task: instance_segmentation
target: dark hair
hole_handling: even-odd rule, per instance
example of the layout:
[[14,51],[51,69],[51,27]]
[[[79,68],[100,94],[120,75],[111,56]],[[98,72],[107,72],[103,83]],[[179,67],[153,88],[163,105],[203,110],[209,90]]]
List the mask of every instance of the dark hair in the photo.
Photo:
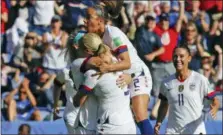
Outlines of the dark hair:
[[28,127],[28,133],[30,134],[31,133],[31,129],[30,125],[26,124],[21,124],[19,127],[19,132],[21,132],[24,127]]
[[181,44],[177,46],[176,46],[173,51],[173,53],[174,53],[176,49],[181,48],[185,49],[188,53],[190,57],[191,55],[191,53],[189,47],[185,44]]

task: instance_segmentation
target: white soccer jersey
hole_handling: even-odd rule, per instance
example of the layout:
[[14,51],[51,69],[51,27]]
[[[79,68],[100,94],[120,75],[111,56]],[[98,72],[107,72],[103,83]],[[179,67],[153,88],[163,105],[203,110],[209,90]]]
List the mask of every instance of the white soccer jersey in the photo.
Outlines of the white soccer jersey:
[[212,89],[210,89],[208,80],[202,75],[194,71],[192,71],[189,77],[184,81],[180,81],[176,78],[175,74],[170,76],[164,80],[161,86],[160,92],[160,96],[158,96],[162,99],[168,99],[169,109],[168,123],[167,126],[166,133],[181,133],[192,134],[196,133],[197,134],[201,133],[205,134],[205,129],[204,124],[201,117],[202,113],[203,105],[204,98],[207,97],[211,98],[214,94]]
[[131,62],[131,68],[124,72],[130,73],[134,73],[143,71],[142,70],[142,64],[143,62],[139,57],[136,50],[132,44],[129,40],[127,36],[118,28],[113,26],[107,25],[106,24],[105,31],[103,38],[103,42],[110,47],[113,52],[117,55],[126,51],[130,52],[129,53],[130,58]]
[[[81,107],[79,112],[79,116],[78,117],[81,124],[85,129],[95,131],[96,129],[97,106],[97,102],[94,96],[89,96],[86,101]],[[89,58],[78,58],[80,59],[76,59],[71,65],[71,68],[70,68],[72,75],[72,79],[74,83],[74,88],[75,86],[77,90],[83,82],[84,80],[84,76],[83,72],[80,71],[84,70],[81,68],[85,68],[82,66],[85,65],[85,64]],[[73,101],[73,96],[72,99]]]
[[[99,127],[104,124],[119,126],[125,125],[125,124],[130,122],[134,122],[133,116],[130,107],[130,103],[129,92],[126,87],[122,89],[120,88],[116,85],[116,81],[121,73],[121,72],[103,74],[102,76],[93,76],[91,75],[97,72],[94,70],[89,70],[85,73],[84,77],[85,79],[82,86],[80,88],[81,91],[88,93],[92,93],[96,96],[98,103],[98,125]],[[107,129],[102,129],[105,130]]]
[[[65,95],[66,93],[66,98],[67,100],[66,105],[63,116],[65,121],[66,127],[67,125],[68,133],[70,134],[74,134],[75,132],[74,128],[78,126],[77,115],[78,117],[79,109],[81,108],[77,107],[74,107],[73,102],[73,98],[77,92],[77,89],[74,88],[74,83],[71,77],[70,72],[71,74],[70,69],[73,69],[73,74],[76,74],[76,78],[78,78],[83,81],[83,74],[78,74],[80,67],[84,60],[84,59],[79,58],[81,59],[77,59],[72,63],[62,70],[62,72],[59,72],[56,79],[61,83],[65,83],[66,88]],[[75,81],[76,84],[80,82]],[[75,69],[77,70],[74,70]]]
[[113,52],[117,55],[126,51],[128,51],[130,58],[131,64],[131,68],[123,72],[130,74],[134,73],[135,75],[135,77],[133,81],[129,86],[130,86],[131,97],[137,96],[138,95],[145,94],[150,95],[150,92],[152,88],[152,80],[150,72],[148,68],[145,64],[139,57],[136,50],[132,44],[129,40],[127,36],[118,28],[113,26],[107,25],[106,24],[105,31],[103,38],[103,42],[110,47]]
[[[80,121],[83,127],[86,129],[94,131],[96,130],[96,110],[95,106],[97,106],[97,103],[95,98],[93,97],[95,96],[89,96],[85,103],[81,108],[79,107],[75,108],[73,104],[73,98],[75,95],[81,83],[83,82],[84,78],[84,74],[80,71],[83,64],[88,59],[84,58],[79,58],[75,60],[61,72],[57,75],[57,80],[62,83],[64,83],[65,81],[66,87],[66,97],[67,101],[66,106],[64,113],[64,118],[66,122],[69,132],[73,134],[76,133],[77,133],[74,128],[78,126],[78,121]],[[91,107],[94,106],[93,108]],[[79,116],[78,114],[79,112]],[[72,131],[73,129],[73,133]]]

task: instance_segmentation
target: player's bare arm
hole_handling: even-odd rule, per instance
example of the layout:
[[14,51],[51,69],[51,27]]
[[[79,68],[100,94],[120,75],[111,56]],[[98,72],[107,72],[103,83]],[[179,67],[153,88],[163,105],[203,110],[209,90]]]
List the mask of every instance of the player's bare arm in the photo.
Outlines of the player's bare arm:
[[157,121],[155,126],[154,129],[155,134],[159,134],[159,130],[162,123],[165,117],[168,110],[168,105],[169,107],[168,102],[168,100],[166,99],[161,99],[160,108],[159,106]]
[[109,72],[120,71],[129,69],[131,66],[131,64],[128,52],[124,52],[120,54],[119,54],[117,58],[121,60],[120,61],[116,63],[108,65],[109,64],[105,64],[99,67],[100,71],[103,73]]

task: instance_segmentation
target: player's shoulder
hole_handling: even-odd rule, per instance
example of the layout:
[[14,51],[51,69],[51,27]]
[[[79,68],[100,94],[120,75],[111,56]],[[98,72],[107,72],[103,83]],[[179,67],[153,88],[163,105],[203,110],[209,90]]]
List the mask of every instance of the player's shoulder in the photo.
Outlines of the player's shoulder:
[[174,80],[176,80],[176,78],[175,74],[173,74],[167,77],[162,80],[162,88],[171,89],[174,87]]
[[163,79],[162,83],[168,83],[176,79],[175,73]]
[[70,68],[74,68],[79,67],[81,66],[85,59],[86,58],[78,58],[76,59],[71,63]]
[[106,25],[106,30],[108,31],[109,35],[116,36],[121,36],[116,34],[119,34],[121,33],[121,30],[117,27],[109,25]]
[[199,80],[203,81],[207,81],[208,79],[202,74],[192,70],[193,79],[197,81]]

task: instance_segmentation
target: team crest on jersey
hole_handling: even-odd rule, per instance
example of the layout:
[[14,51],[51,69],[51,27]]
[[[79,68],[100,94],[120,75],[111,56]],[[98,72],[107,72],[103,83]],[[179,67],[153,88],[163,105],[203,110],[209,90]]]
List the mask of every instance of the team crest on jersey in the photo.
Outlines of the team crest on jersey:
[[192,89],[192,91],[195,90],[195,83],[191,83],[189,87],[191,91]]
[[178,91],[181,92],[184,90],[184,85],[179,85],[178,87]]
[[113,38],[114,45],[117,47],[121,46],[123,44],[121,38],[119,37],[115,37],[117,38]]

